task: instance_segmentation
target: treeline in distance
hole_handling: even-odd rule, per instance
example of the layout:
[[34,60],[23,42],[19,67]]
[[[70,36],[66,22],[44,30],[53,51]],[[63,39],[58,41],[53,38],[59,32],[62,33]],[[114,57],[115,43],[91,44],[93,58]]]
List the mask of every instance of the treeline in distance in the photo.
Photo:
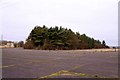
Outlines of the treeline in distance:
[[26,40],[25,45],[24,43],[24,48],[27,49],[35,49],[50,50],[57,50],[55,49],[62,50],[68,50],[83,49],[101,48],[109,48],[106,44],[104,40],[101,42],[98,40],[96,40],[93,38],[86,36],[86,34],[82,34],[82,35],[78,32],[74,33],[76,32],[74,32],[70,29],[64,28],[60,26],[59,28],[58,26],[47,28],[44,24],[43,27],[37,26],[34,27],[30,33],[27,39]]

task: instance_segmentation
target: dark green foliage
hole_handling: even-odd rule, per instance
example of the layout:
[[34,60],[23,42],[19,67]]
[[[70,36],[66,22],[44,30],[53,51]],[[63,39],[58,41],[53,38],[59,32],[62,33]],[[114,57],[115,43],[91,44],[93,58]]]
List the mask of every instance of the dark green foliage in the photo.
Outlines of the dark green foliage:
[[109,48],[109,46],[107,46],[105,41],[103,39],[102,43],[102,47],[105,48]]
[[20,41],[17,43],[18,47],[23,47],[24,43],[23,41]]
[[33,49],[34,47],[34,43],[33,42],[28,40],[24,45],[24,49]]
[[91,38],[87,36],[84,34],[80,35],[80,33],[78,32],[74,33],[71,29],[63,28],[60,26],[60,29],[58,26],[47,28],[44,24],[43,27],[37,26],[36,25],[34,29],[33,29],[28,37],[24,46],[24,48],[25,48],[29,49],[27,48],[33,49],[31,48],[42,49],[46,49],[44,50],[48,49],[52,50],[59,49],[63,50],[62,49],[66,50],[71,49],[85,49],[100,48],[105,48],[106,44],[105,43],[101,44],[102,43],[98,40],[94,40],[94,38]]

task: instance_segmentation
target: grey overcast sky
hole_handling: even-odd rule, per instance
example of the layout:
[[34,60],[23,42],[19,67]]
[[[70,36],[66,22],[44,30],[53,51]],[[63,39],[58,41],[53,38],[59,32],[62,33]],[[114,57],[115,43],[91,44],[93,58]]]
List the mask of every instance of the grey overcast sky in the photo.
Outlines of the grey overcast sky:
[[72,29],[74,32],[78,32],[81,34],[85,33],[87,35],[101,41],[104,40],[105,40],[107,45],[112,46],[118,45],[118,1],[120,0],[0,0],[0,31],[1,29],[0,34],[3,35],[3,39],[7,40],[18,41],[22,40],[25,41],[31,31],[36,25],[41,25],[39,26],[46,25],[47,27],[56,26],[63,26],[63,27]]

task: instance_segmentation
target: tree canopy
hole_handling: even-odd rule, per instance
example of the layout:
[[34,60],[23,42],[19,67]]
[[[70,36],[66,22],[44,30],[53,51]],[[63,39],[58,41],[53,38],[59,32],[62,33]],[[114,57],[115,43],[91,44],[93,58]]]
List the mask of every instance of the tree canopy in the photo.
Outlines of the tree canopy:
[[96,40],[93,38],[86,36],[86,34],[82,34],[82,35],[78,32],[76,32],[76,33],[71,30],[72,29],[63,28],[62,26],[58,27],[58,26],[47,28],[44,24],[43,27],[37,26],[34,27],[30,33],[27,39],[26,38],[26,42],[24,46],[25,49],[37,49],[52,50],[58,49],[60,50],[64,50],[79,49],[85,49],[100,48],[108,48],[108,46],[106,46],[106,44],[104,40],[103,40],[102,44],[99,40]]

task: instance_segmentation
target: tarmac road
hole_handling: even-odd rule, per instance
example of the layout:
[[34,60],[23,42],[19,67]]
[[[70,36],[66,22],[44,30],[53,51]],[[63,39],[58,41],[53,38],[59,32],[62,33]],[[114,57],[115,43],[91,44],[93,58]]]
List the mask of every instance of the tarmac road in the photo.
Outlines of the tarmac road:
[[118,52],[93,52],[74,50],[54,50],[56,51],[50,50],[51,51],[47,50],[28,50],[20,48],[4,48],[2,52],[2,65],[0,68],[2,68],[2,77],[5,78],[34,78],[55,77],[104,77],[109,78],[109,77],[113,78],[117,78],[118,76]]

